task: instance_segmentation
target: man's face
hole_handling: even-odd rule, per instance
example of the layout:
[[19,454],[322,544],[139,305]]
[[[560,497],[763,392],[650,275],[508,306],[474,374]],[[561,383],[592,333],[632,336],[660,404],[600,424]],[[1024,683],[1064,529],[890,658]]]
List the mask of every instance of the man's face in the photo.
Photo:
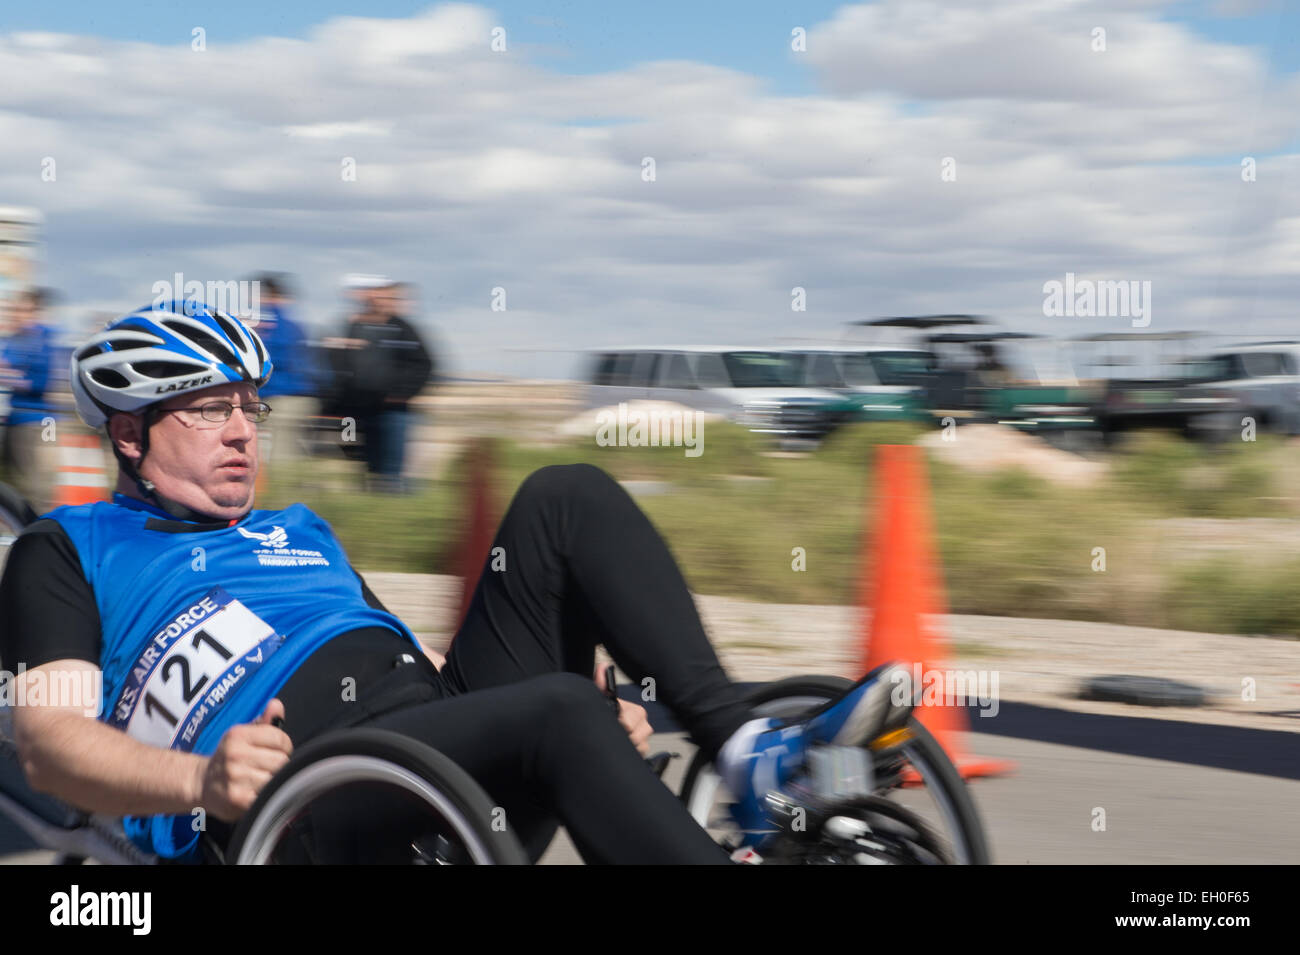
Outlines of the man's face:
[[176,412],[169,409],[194,408],[217,400],[242,405],[258,401],[257,389],[250,383],[227,383],[178,396],[160,404],[149,433],[149,449],[139,473],[155,484],[158,493],[201,513],[224,519],[240,517],[252,507],[258,464],[257,426],[237,406],[225,423],[208,422],[197,410]]
[[384,290],[384,311],[389,314],[396,315],[403,315],[407,310],[407,298],[403,286],[392,286]]

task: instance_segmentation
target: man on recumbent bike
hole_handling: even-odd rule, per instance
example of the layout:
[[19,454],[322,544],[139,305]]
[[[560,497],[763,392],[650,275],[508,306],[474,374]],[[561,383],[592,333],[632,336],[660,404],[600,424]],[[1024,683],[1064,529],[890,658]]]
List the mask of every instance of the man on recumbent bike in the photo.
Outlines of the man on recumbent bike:
[[[643,708],[623,701],[618,722],[591,676],[598,642],[635,682],[652,676],[660,698],[690,732],[736,797],[735,816],[750,860],[782,838],[781,794],[800,784],[809,749],[824,744],[858,746],[907,719],[907,707],[892,704],[893,680],[878,670],[801,724],[753,718],[742,688],[729,680],[709,642],[681,574],[662,539],[623,489],[600,469],[586,465],[543,467],[523,481],[495,537],[509,569],[484,573],[446,661],[422,649],[406,625],[383,607],[351,565],[327,523],[301,503],[276,511],[252,509],[258,464],[257,427],[272,410],[257,397],[273,365],[254,330],[195,301],[137,310],[98,333],[73,353],[71,377],[78,413],[92,429],[105,426],[120,468],[112,501],[55,509],[26,529],[12,549],[0,588],[0,657],[27,672],[99,670],[103,688],[99,718],[55,705],[16,707],[13,728],[29,784],[86,810],[124,816],[133,841],[165,859],[193,860],[199,855],[190,813],[233,824],[300,744],[330,728],[364,725],[398,731],[442,751],[474,777],[500,806],[535,861],[560,822],[587,862],[727,863],[728,857],[640,758],[651,732]],[[356,682],[353,697],[339,691],[348,678]]]

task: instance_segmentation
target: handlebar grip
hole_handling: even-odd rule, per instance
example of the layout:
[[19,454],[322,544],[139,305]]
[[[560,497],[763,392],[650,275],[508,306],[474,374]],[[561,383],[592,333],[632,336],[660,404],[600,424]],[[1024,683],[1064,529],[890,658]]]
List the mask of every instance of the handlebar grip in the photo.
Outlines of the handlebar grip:
[[620,709],[616,683],[616,669],[614,665],[610,663],[605,670],[605,692],[609,699],[612,707],[616,715],[619,713]]

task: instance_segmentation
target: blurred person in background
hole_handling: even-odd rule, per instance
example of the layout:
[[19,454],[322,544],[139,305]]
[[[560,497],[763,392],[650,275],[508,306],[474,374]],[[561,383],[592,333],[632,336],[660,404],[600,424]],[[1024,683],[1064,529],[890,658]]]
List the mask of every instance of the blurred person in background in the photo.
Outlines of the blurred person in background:
[[364,438],[368,489],[389,493],[404,493],[403,475],[409,418],[409,401],[423,389],[432,375],[434,363],[424,343],[410,321],[411,287],[406,283],[370,279],[359,288],[360,310],[353,316],[342,339],[333,340],[341,355],[336,367],[341,392],[338,407],[344,415],[354,417]]
[[[319,341],[318,366],[321,371],[321,417],[345,419],[352,414],[345,406],[350,391],[351,365],[350,350],[361,346],[361,340],[338,336],[326,336]],[[392,280],[382,275],[352,273],[343,277],[342,292],[346,307],[335,323],[336,328],[343,330],[360,315],[370,309],[370,298],[373,291],[390,285]],[[364,460],[364,455],[360,440],[345,440],[342,447],[346,456],[356,460]]]
[[54,420],[54,409],[46,394],[54,371],[55,333],[40,320],[52,297],[47,290],[33,288],[22,291],[11,302],[7,310],[7,337],[0,346],[0,386],[10,391],[8,425],[5,429],[2,454],[6,473],[39,514],[49,510],[53,503],[54,478],[57,461],[56,428],[48,426]]
[[283,358],[276,364],[276,376],[260,392],[260,397],[275,409],[263,431],[269,439],[270,455],[263,449],[264,467],[269,458],[270,470],[298,459],[302,455],[306,421],[315,414],[320,387],[319,371],[314,364],[314,352],[307,347],[301,327],[294,317],[294,295],[289,276],[283,273],[265,273],[256,277],[259,291],[259,315],[256,330],[268,349]]

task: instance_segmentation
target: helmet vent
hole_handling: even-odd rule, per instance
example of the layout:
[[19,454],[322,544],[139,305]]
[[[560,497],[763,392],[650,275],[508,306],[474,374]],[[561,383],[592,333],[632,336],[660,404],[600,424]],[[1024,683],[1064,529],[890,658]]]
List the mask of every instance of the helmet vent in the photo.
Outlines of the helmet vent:
[[127,388],[131,383],[125,377],[115,370],[108,368],[98,368],[89,371],[89,377],[97,383],[105,387],[117,389]]
[[189,341],[212,354],[218,361],[237,369],[241,365],[227,346],[214,336],[174,321],[161,323],[183,339]]
[[92,345],[81,350],[76,356],[77,360],[81,361],[102,353],[103,349],[98,345]]
[[154,347],[155,342],[143,341],[135,339],[118,339],[105,343],[109,351],[122,351],[134,349]]
[[148,377],[156,379],[171,378],[192,375],[206,370],[202,367],[175,362],[159,361],[143,361],[133,363],[132,368],[137,372]]
[[238,332],[228,318],[221,313],[214,310],[212,313],[213,318],[232,342],[241,342],[243,338]]

